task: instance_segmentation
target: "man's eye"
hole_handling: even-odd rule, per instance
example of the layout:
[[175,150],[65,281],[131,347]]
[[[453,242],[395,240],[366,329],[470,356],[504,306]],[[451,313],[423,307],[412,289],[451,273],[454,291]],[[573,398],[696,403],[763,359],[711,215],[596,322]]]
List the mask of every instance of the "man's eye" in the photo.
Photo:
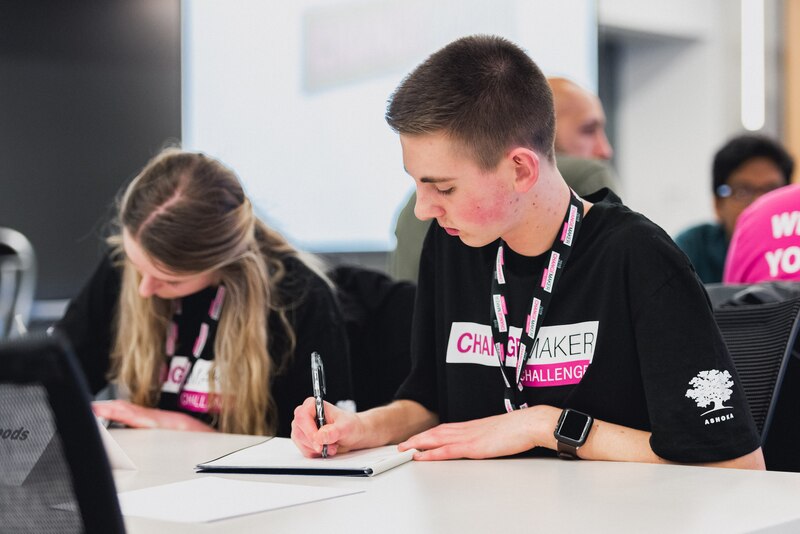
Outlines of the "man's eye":
[[451,194],[454,190],[454,187],[450,187],[450,188],[443,190],[441,190],[437,188],[437,192],[443,195],[447,195]]

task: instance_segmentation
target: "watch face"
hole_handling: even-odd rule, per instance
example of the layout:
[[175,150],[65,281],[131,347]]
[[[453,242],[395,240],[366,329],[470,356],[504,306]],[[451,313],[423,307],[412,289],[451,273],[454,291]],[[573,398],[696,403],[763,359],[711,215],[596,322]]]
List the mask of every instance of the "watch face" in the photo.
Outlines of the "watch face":
[[561,436],[582,444],[588,431],[588,426],[590,423],[590,419],[587,415],[571,410],[566,410],[558,432]]

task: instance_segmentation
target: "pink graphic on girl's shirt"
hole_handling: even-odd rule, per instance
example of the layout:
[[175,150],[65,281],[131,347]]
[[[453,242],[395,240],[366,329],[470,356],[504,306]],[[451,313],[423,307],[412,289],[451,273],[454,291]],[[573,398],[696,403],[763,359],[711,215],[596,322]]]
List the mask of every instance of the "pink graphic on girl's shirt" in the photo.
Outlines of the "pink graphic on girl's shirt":
[[[167,329],[166,352],[169,357],[169,369],[162,373],[162,392],[178,393],[178,405],[184,410],[203,413],[213,412],[218,413],[221,408],[221,396],[217,393],[210,393],[210,373],[213,361],[200,359],[210,334],[210,326],[206,321],[201,324],[192,349],[193,365],[187,357],[174,355],[178,339],[178,325],[173,321]],[[219,286],[214,298],[209,306],[208,315],[211,320],[218,321],[220,316],[226,292],[224,286]],[[174,314],[182,314],[182,301],[179,299],[174,302]],[[220,385],[219,380],[215,380],[215,391],[220,391]]]
[[213,394],[183,390],[179,396],[179,406],[184,410],[200,413],[219,413],[221,408],[220,396],[217,394]]
[[[179,394],[178,403],[181,408],[189,411],[205,413],[210,412],[220,412],[221,400],[219,393],[210,393],[209,377],[213,362],[201,359],[196,361],[184,383]],[[218,379],[215,382],[215,390],[220,392],[220,385]]]

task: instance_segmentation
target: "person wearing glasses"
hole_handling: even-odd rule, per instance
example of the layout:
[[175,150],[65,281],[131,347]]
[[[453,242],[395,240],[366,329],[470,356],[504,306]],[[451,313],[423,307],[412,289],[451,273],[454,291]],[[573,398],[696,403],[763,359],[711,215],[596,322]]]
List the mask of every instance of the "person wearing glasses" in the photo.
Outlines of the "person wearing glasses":
[[675,242],[688,256],[703,283],[717,283],[722,281],[725,261],[730,241],[739,215],[755,200],[762,195],[789,184],[794,166],[793,159],[779,143],[768,137],[757,134],[742,134],[731,139],[715,154],[712,171],[712,188],[717,221],[696,225],[685,230],[675,237]]
[[94,411],[100,417],[132,427],[288,436],[294,407],[311,391],[310,356],[313,350],[323,354],[327,369],[327,396],[332,402],[352,400],[348,347],[342,315],[331,284],[313,259],[292,247],[282,236],[259,220],[235,173],[215,159],[200,153],[169,149],[154,157],[128,186],[120,200],[113,235],[108,239],[111,249],[80,294],[70,304],[63,319],[55,326],[70,339],[94,395],[110,382],[116,385],[120,399],[94,404]]

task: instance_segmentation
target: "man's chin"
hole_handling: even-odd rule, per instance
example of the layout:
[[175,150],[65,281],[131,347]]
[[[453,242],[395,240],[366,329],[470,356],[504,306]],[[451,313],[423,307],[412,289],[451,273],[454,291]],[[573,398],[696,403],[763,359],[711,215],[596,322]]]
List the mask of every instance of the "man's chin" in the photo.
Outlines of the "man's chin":
[[494,242],[496,239],[491,239],[484,236],[477,236],[471,233],[466,233],[459,229],[443,226],[440,224],[443,230],[451,237],[457,237],[461,242],[470,247],[479,248]]
[[461,241],[466,245],[473,248],[480,248],[485,246],[493,242],[494,240],[487,241],[486,238],[480,238],[475,236],[462,234],[457,235]]

